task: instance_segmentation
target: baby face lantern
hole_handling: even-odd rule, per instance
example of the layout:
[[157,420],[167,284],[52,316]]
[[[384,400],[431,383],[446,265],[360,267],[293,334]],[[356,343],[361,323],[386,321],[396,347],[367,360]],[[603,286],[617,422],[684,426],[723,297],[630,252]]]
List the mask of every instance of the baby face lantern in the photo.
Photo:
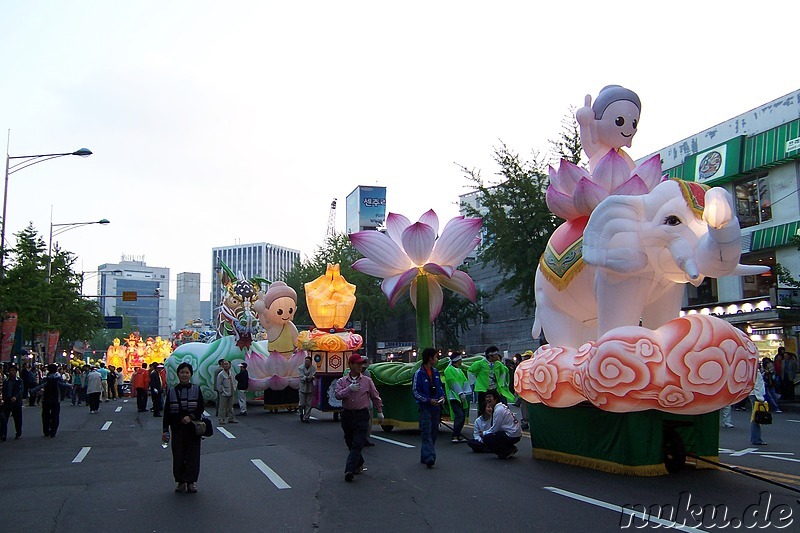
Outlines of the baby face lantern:
[[254,305],[254,307],[258,315],[259,321],[267,332],[268,340],[273,341],[280,333],[284,325],[291,324],[297,308],[296,299],[297,301],[296,291],[281,281],[276,281],[271,284],[266,292]]
[[638,96],[634,92],[617,85],[611,85],[602,89],[592,106],[597,129],[598,139],[601,144],[617,149],[624,147],[631,147],[632,138],[636,133],[640,115],[641,105]]

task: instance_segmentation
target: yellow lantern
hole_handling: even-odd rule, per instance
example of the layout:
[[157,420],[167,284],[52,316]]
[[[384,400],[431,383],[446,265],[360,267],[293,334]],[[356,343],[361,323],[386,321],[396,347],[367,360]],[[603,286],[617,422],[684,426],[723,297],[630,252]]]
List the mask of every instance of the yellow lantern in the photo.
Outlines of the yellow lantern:
[[328,264],[326,273],[313,281],[305,284],[307,308],[317,329],[343,328],[349,319],[356,301],[355,293],[356,285],[347,282],[341,275],[339,264],[334,265]]

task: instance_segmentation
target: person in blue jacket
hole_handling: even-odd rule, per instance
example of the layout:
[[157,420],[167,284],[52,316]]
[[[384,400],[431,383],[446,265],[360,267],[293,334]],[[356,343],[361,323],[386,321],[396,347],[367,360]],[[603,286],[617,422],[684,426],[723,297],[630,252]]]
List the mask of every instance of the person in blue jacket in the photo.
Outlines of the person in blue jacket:
[[421,457],[420,462],[424,464],[429,468],[433,468],[436,460],[435,444],[441,417],[441,408],[445,400],[445,395],[440,375],[436,367],[438,360],[438,352],[433,348],[425,348],[422,353],[422,366],[415,372],[412,390],[419,409],[419,426],[421,434]]

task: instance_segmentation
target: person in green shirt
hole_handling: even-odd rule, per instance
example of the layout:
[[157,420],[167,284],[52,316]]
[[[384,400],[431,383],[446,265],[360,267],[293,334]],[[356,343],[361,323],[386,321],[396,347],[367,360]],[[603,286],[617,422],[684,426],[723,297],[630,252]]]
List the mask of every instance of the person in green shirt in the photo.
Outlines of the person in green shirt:
[[485,400],[485,394],[487,390],[496,389],[502,397],[503,403],[514,400],[514,396],[510,392],[508,387],[510,374],[508,369],[501,361],[501,354],[496,346],[489,346],[485,352],[485,358],[477,361],[469,367],[468,372],[475,377],[475,390],[478,394],[478,402],[479,404]]
[[462,366],[463,355],[459,352],[455,352],[450,359],[451,364],[446,367],[444,371],[444,375],[446,392],[447,397],[453,419],[453,428],[451,440],[453,444],[467,442],[467,439],[463,437],[462,432],[465,422],[466,417],[465,413],[469,413],[469,402],[468,398],[472,393],[469,381]]

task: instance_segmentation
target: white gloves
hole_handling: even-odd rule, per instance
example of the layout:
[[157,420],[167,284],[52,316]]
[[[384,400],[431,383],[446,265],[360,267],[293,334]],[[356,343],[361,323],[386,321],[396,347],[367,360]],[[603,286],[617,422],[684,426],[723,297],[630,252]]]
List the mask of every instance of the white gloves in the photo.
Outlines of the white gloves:
[[379,422],[379,423],[383,423],[383,422],[385,418],[383,413],[381,412],[379,412],[377,417]]
[[361,387],[359,382],[354,382],[349,385],[349,387],[350,391],[355,392],[359,391]]

